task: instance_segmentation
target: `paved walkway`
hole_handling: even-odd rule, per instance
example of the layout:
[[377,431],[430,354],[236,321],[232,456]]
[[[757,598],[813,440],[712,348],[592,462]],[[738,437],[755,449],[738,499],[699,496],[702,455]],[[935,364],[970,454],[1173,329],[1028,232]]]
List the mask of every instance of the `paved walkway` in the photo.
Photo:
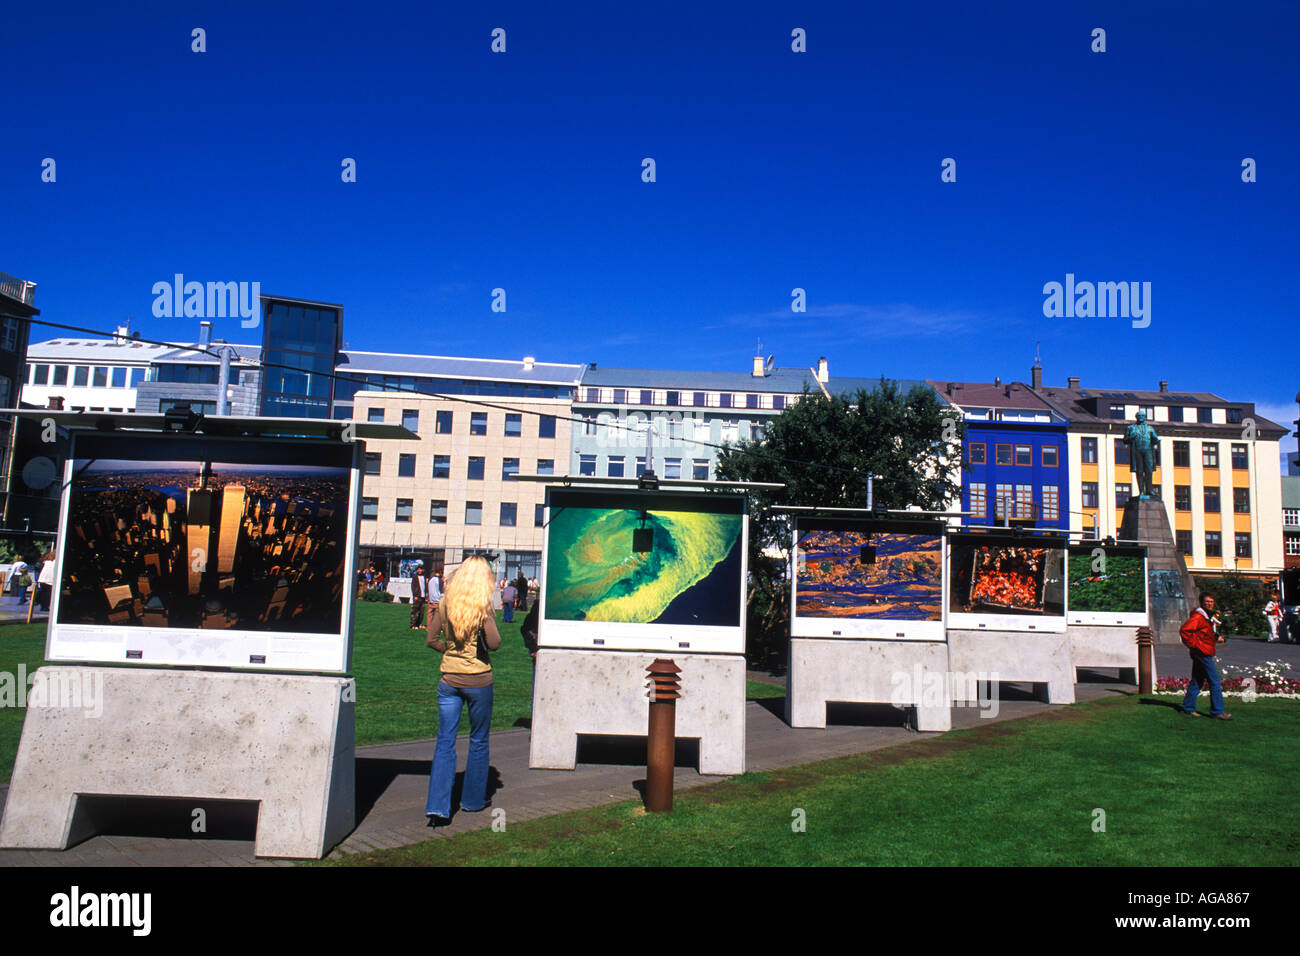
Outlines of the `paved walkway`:
[[[97,836],[64,852],[0,850],[0,866],[286,866],[291,861],[255,860],[251,835],[255,817],[247,805],[234,805],[224,812],[209,803],[208,838],[175,838],[156,833],[187,833],[191,800],[146,809],[119,832],[156,835]],[[644,778],[644,743],[631,742],[621,751],[612,745],[582,751],[575,772],[528,769],[529,730],[493,731],[490,787],[493,809],[505,810],[507,823],[639,797]],[[330,856],[408,845],[489,826],[492,812],[457,813],[450,827],[429,831],[423,813],[434,740],[425,740],[360,747],[357,753],[357,828]],[[870,751],[913,740],[939,738],[941,734],[918,734],[902,727],[902,713],[886,705],[833,705],[831,716],[837,723],[823,730],[790,728],[782,718],[783,698],[747,703],[747,768],[762,771]],[[1300,670],[1300,647],[1239,638],[1223,645],[1219,659],[1230,666],[1248,667],[1267,660],[1287,660]],[[1003,684],[997,721],[1031,717],[1052,708],[1031,698],[1029,684]],[[1116,683],[1112,672],[1080,671],[1075,693],[1080,701],[1134,693],[1133,686]],[[1190,672],[1187,653],[1181,646],[1157,647],[1157,673],[1181,676]],[[722,780],[700,775],[690,766],[678,766],[675,785],[681,790]],[[976,708],[953,708],[954,730],[984,723]],[[458,749],[462,767],[466,756],[467,737],[460,736]],[[683,763],[689,756],[689,743],[678,750]],[[0,803],[9,788],[0,786]]]

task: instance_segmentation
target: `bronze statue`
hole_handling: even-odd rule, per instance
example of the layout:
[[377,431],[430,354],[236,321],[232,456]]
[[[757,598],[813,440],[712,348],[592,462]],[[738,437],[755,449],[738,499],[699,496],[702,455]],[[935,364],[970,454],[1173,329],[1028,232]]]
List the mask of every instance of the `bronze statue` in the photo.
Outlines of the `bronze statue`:
[[1130,467],[1137,480],[1139,489],[1139,498],[1150,500],[1155,498],[1152,478],[1156,462],[1158,447],[1158,438],[1154,429],[1146,423],[1146,412],[1138,411],[1136,418],[1136,423],[1128,426],[1125,431],[1124,442],[1128,445],[1130,453]]

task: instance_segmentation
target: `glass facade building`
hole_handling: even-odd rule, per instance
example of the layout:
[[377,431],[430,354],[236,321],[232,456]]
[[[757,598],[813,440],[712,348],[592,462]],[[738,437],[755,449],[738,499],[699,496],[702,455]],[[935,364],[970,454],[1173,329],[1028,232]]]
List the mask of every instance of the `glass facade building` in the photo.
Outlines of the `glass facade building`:
[[263,379],[261,411],[264,416],[278,417],[331,418],[334,412],[334,372],[341,341],[343,310],[341,306],[300,300],[262,296],[263,337],[262,348]]

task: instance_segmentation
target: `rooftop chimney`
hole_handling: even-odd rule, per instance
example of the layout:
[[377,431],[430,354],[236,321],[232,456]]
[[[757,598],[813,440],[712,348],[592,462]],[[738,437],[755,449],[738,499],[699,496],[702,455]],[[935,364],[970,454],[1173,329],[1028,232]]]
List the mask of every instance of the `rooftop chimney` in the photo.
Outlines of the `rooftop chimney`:
[[532,371],[536,360],[534,356],[525,356],[523,359],[523,371]]
[[1168,382],[1165,380],[1161,380],[1159,383],[1159,391],[1162,393],[1166,393],[1168,390]]
[[1038,389],[1042,387],[1042,368],[1040,364],[1036,362],[1031,368],[1031,388]]
[[829,383],[828,363],[826,357],[819,357],[817,368],[817,377],[818,381],[824,384]]
[[999,386],[1002,384],[1001,381],[1000,376],[995,376],[995,383],[994,381],[995,386]]
[[199,347],[206,348],[211,344],[212,330],[212,322],[204,319],[200,324]]
[[1079,377],[1067,377],[1067,387],[1071,389],[1078,389],[1081,381]]
[[753,359],[751,376],[759,378],[764,377],[764,359],[760,356],[754,356]]
[[58,410],[60,411],[64,409],[64,400],[62,396],[49,396],[47,407],[48,410]]

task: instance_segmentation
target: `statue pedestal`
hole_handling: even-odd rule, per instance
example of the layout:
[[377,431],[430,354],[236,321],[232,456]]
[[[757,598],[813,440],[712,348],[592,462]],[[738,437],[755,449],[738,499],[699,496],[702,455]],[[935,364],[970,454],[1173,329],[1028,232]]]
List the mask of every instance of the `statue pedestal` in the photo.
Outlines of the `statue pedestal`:
[[1197,592],[1182,556],[1176,548],[1164,505],[1161,501],[1136,498],[1129,500],[1125,507],[1119,538],[1126,540],[1136,540],[1145,543],[1148,552],[1147,567],[1149,586],[1150,620],[1155,642],[1159,644],[1180,644],[1179,629],[1195,607]]

